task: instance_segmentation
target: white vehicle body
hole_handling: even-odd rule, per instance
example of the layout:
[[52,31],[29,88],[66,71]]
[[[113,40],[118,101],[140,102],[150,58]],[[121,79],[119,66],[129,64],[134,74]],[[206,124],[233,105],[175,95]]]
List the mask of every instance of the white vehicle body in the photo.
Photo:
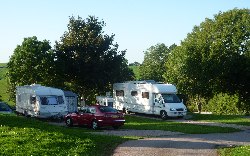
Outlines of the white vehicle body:
[[18,86],[16,89],[16,112],[19,113],[29,116],[41,118],[60,117],[62,117],[68,113],[65,96],[64,97],[64,92],[60,89],[42,86],[37,84],[32,85]]
[[113,97],[115,101],[114,106],[115,109],[131,112],[141,113],[148,114],[161,115],[162,118],[166,118],[167,116],[174,117],[182,117],[186,115],[187,111],[186,107],[176,94],[177,90],[175,86],[171,84],[158,83],[152,80],[147,81],[130,81],[123,83],[117,83],[113,84]]
[[96,96],[96,100],[98,104],[105,106],[108,106],[113,107],[114,103],[114,99],[112,97],[108,96]]
[[76,112],[78,111],[77,102],[78,102],[77,99],[77,94],[76,94],[71,91],[63,91],[65,96],[67,107],[67,109],[69,113]]

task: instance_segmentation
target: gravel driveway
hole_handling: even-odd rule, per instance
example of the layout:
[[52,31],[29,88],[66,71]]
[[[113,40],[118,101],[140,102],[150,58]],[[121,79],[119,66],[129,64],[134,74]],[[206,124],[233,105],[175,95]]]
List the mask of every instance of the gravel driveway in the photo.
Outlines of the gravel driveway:
[[[196,155],[203,156],[217,156],[217,148],[222,147],[228,147],[240,145],[250,145],[250,126],[244,126],[231,124],[227,124],[208,122],[204,122],[188,120],[177,120],[174,122],[180,122],[193,124],[208,125],[215,126],[230,127],[237,128],[242,130],[241,132],[227,133],[198,134],[186,134],[178,132],[174,132],[157,130],[126,130],[122,129],[118,130],[104,130],[101,132],[91,132],[95,134],[107,135],[130,136],[146,137],[145,139],[133,140],[125,142],[117,147],[114,152],[113,156],[192,156]],[[58,123],[55,125],[65,126],[65,123]],[[55,124],[54,122],[49,124]]]
[[[184,122],[192,124],[197,124],[217,126],[230,127],[238,128],[244,130],[240,132],[230,133],[224,133],[202,134],[194,134],[172,133],[167,134],[169,132],[161,133],[163,135],[161,136],[136,140],[128,141],[118,146],[114,152],[113,156],[169,156],[192,156],[196,155],[203,156],[216,156],[217,152],[216,148],[223,147],[228,147],[240,145],[250,145],[250,126],[244,126],[228,124],[214,123],[207,122],[185,121],[186,120],[180,121],[178,122]],[[136,132],[141,134],[145,132],[143,131],[139,132]]]

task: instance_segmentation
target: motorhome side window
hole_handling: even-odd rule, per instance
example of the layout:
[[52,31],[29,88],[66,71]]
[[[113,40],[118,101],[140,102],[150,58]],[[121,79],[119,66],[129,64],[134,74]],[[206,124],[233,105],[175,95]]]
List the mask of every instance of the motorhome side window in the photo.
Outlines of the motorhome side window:
[[131,91],[131,95],[133,96],[137,96],[138,94],[138,92],[136,91]]
[[149,99],[149,92],[142,92],[142,98],[146,98]]
[[124,96],[124,90],[116,90],[116,96]]

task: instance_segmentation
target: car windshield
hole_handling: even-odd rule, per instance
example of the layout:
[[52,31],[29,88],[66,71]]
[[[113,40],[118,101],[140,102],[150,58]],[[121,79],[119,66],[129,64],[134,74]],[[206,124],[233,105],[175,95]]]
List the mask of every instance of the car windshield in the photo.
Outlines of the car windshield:
[[164,103],[180,103],[181,101],[177,95],[175,94],[162,94],[163,100],[164,98]]
[[115,109],[111,107],[107,107],[103,106],[102,108],[102,106],[99,108],[101,112],[105,113],[108,112],[116,113],[119,112]]

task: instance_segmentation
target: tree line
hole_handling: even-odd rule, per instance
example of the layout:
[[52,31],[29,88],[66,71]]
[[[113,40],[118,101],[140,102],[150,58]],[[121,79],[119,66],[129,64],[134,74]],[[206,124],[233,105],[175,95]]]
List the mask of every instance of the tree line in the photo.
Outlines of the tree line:
[[15,96],[15,90],[16,86],[27,85],[35,83],[38,84],[55,87],[67,90],[71,90],[75,92],[79,95],[90,101],[94,101],[96,94],[103,94],[111,89],[112,84],[115,82],[130,80],[134,78],[132,70],[128,68],[127,61],[125,58],[126,51],[118,51],[118,44],[114,42],[114,34],[110,35],[105,34],[103,30],[105,26],[105,22],[93,16],[83,19],[80,17],[76,18],[72,16],[69,19],[68,29],[55,44],[54,48],[52,48],[48,40],[39,41],[36,36],[24,38],[22,44],[17,46],[7,65],[9,70],[7,74],[9,82],[9,90],[13,97]]
[[175,84],[177,86],[179,93],[183,94],[188,99],[186,104],[192,109],[198,106],[206,111],[211,111],[218,114],[246,114],[250,112],[250,35],[250,9],[238,9],[236,8],[225,12],[220,12],[211,19],[207,18],[190,32],[185,39],[181,41],[180,45],[173,44],[169,47],[162,43],[157,44],[147,49],[144,53],[144,59],[141,65],[137,62],[129,64],[139,68],[139,74],[135,76],[132,70],[128,67],[128,63],[125,57],[126,51],[118,51],[118,44],[114,42],[114,34],[110,35],[104,34],[103,29],[105,22],[97,18],[90,16],[84,20],[80,17],[70,17],[67,31],[62,36],[58,42],[57,40],[53,49],[50,45],[48,40],[40,41],[35,37],[25,38],[22,44],[17,46],[8,64],[8,74],[10,90],[14,92],[15,86],[37,83],[71,90],[86,98],[94,99],[96,95],[104,94],[106,91],[110,91],[113,83],[131,80],[135,80],[151,79],[162,82]]
[[198,26],[194,27],[192,32],[188,34],[179,46],[173,45],[168,47],[163,44],[158,44],[149,48],[145,53],[144,60],[140,68],[140,79],[153,79],[170,83],[176,84],[181,94],[188,95],[189,103],[192,105],[203,106],[203,110],[210,111],[219,114],[249,114],[250,110],[250,26],[250,9],[235,9],[225,12],[220,12],[215,15],[213,19],[208,18]]

